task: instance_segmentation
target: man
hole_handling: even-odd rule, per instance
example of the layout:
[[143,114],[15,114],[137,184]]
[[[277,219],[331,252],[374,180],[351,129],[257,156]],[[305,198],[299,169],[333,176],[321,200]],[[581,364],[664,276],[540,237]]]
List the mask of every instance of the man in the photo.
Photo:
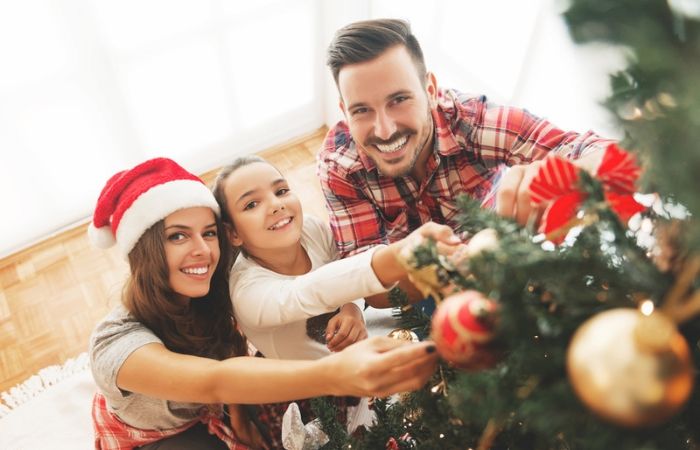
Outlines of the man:
[[456,197],[465,193],[524,225],[536,213],[530,203],[528,187],[543,158],[551,151],[576,160],[577,164],[593,173],[599,164],[603,150],[611,141],[602,139],[591,132],[582,135],[564,131],[524,110],[489,104],[484,96],[471,96],[452,90],[438,88],[435,75],[426,70],[421,48],[406,21],[383,19],[351,23],[337,32],[328,50],[328,62],[340,95],[340,107],[346,118],[329,131],[318,157],[318,170],[338,251],[345,257],[377,244],[393,242],[407,235],[421,224],[431,220],[456,227]]

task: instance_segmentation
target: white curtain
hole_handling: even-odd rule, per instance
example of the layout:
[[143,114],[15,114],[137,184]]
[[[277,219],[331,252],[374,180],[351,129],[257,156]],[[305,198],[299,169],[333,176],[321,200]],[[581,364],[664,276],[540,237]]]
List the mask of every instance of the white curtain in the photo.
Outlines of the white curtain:
[[0,221],[0,257],[89,217],[102,184],[115,172],[154,156],[170,156],[195,172],[209,170],[240,154],[255,151],[317,129],[323,123],[320,78],[319,0],[238,1],[224,0],[0,0],[0,187],[4,220]]

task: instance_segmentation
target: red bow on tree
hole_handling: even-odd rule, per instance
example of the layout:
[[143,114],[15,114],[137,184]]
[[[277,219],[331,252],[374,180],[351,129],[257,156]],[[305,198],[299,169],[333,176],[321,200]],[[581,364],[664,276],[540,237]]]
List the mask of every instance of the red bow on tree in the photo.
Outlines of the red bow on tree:
[[[588,194],[580,190],[578,185],[580,168],[569,161],[556,155],[550,155],[544,162],[529,187],[533,205],[548,203],[543,215],[539,231],[545,234],[548,239],[558,244],[562,242],[568,230],[583,222],[576,220],[576,213]],[[631,154],[612,143],[606,149],[600,166],[595,176],[602,184],[605,200],[624,224],[633,216],[647,208],[634,200],[635,183],[641,171]]]

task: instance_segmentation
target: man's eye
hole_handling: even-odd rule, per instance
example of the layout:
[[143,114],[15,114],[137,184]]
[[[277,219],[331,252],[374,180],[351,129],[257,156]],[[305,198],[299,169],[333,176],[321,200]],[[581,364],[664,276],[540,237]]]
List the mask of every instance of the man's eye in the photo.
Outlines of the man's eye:
[[354,116],[366,113],[369,110],[366,108],[357,108],[350,113]]

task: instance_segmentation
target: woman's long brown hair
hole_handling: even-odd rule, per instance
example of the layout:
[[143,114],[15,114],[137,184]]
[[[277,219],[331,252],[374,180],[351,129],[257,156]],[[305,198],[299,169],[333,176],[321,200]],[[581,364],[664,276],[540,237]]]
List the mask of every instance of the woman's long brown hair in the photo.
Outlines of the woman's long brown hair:
[[128,256],[131,273],[123,292],[123,301],[127,309],[143,324],[156,334],[170,351],[217,359],[246,354],[247,346],[245,340],[237,330],[228,287],[228,274],[232,262],[230,245],[227,241],[222,222],[217,216],[217,233],[221,255],[210,284],[210,290],[204,297],[192,299],[185,306],[175,300],[175,294],[169,284],[169,276],[164,243],[166,238],[163,219],[149,228],[141,237]]

